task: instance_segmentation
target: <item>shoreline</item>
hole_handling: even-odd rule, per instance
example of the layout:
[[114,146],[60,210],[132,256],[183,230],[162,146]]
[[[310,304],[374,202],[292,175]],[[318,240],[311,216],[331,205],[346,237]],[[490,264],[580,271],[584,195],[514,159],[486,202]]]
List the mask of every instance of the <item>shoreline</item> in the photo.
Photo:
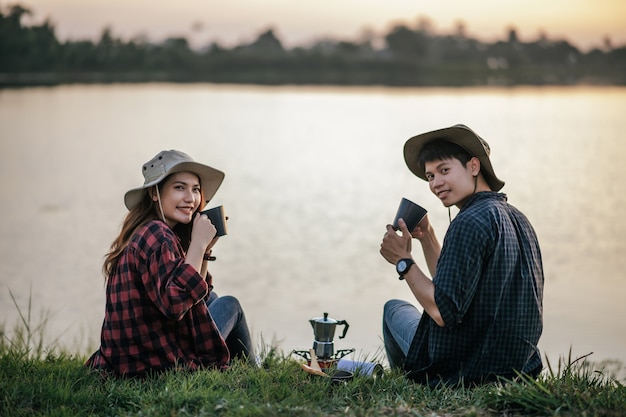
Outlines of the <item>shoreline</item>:
[[323,76],[316,78],[298,80],[292,79],[287,75],[268,78],[251,76],[244,79],[238,79],[234,77],[215,75],[211,76],[185,72],[14,72],[0,72],[0,88],[11,88],[81,84],[129,84],[162,83],[189,84],[195,83],[278,86],[363,87],[395,87],[402,88],[419,87],[448,88],[471,87],[561,87],[584,86],[613,87],[624,87],[626,83],[613,82],[603,79],[588,77],[578,80],[543,82],[516,82],[504,77],[487,77],[484,82],[418,82],[412,83],[378,82],[374,80],[361,82],[344,82],[328,79]]

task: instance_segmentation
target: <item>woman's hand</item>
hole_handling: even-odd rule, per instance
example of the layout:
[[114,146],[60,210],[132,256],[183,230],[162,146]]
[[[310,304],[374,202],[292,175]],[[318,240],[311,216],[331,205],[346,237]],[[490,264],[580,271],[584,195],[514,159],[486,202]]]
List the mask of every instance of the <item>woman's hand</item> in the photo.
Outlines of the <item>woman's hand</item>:
[[[219,240],[219,236],[214,236],[206,248],[205,253],[205,255],[210,256],[211,254],[211,250],[217,242]],[[227,221],[228,220],[228,216],[225,216],[225,220]]]
[[204,252],[208,251],[216,242],[218,238],[216,236],[217,230],[206,215],[197,213],[194,217],[191,238],[191,245],[197,245]]
[[197,213],[193,219],[193,223],[190,242],[185,259],[185,263],[192,265],[202,276],[206,276],[207,268],[204,259],[204,254],[208,252],[210,253],[210,246],[214,245],[216,240],[216,229],[206,215]]

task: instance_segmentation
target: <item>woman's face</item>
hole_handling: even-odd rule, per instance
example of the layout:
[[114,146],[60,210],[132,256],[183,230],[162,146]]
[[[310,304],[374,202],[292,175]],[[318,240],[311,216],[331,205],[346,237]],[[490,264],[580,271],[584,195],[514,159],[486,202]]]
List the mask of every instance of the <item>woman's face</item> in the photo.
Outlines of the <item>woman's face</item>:
[[[199,179],[197,175],[189,172],[182,172],[173,174],[166,179],[160,190],[162,208],[166,223],[171,229],[178,223],[188,224],[192,219],[201,202],[201,192]],[[157,200],[156,193],[153,193],[153,200]]]

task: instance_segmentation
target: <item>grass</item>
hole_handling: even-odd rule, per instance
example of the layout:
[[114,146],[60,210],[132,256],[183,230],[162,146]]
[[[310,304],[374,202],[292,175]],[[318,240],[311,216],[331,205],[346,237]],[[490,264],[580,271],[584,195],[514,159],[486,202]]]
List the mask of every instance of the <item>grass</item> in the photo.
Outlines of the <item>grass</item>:
[[626,388],[607,367],[593,364],[586,357],[561,359],[555,368],[549,364],[545,372],[536,380],[525,377],[472,389],[460,388],[429,388],[409,382],[400,372],[388,370],[378,380],[361,375],[346,384],[333,384],[327,379],[310,375],[302,371],[296,358],[282,354],[275,347],[261,346],[262,365],[259,369],[238,361],[228,372],[202,371],[192,373],[172,372],[151,376],[142,381],[106,379],[84,367],[85,357],[44,345],[42,326],[31,326],[30,313],[20,316],[21,320],[10,335],[0,327],[0,416],[231,416],[545,416],[626,416]]

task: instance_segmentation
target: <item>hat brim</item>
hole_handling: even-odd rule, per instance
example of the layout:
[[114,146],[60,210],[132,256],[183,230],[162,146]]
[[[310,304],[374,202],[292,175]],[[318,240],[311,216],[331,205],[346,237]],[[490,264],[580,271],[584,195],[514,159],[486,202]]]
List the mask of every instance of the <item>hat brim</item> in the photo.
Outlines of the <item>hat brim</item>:
[[425,171],[424,167],[418,164],[418,156],[424,146],[431,141],[438,139],[442,139],[457,144],[466,150],[469,154],[478,158],[481,164],[481,171],[487,183],[493,191],[498,191],[506,184],[496,176],[489,157],[486,152],[482,144],[480,137],[470,129],[463,125],[456,125],[451,127],[435,130],[411,137],[404,145],[404,158],[408,167],[413,174],[426,181]]
[[200,179],[201,187],[204,195],[205,203],[209,202],[216,193],[224,179],[225,175],[222,171],[200,163],[188,161],[189,162],[182,162],[173,166],[156,180],[146,183],[143,186],[127,191],[124,197],[125,206],[130,210],[140,203],[144,190],[159,183],[169,175],[180,172],[190,172],[196,174]]

